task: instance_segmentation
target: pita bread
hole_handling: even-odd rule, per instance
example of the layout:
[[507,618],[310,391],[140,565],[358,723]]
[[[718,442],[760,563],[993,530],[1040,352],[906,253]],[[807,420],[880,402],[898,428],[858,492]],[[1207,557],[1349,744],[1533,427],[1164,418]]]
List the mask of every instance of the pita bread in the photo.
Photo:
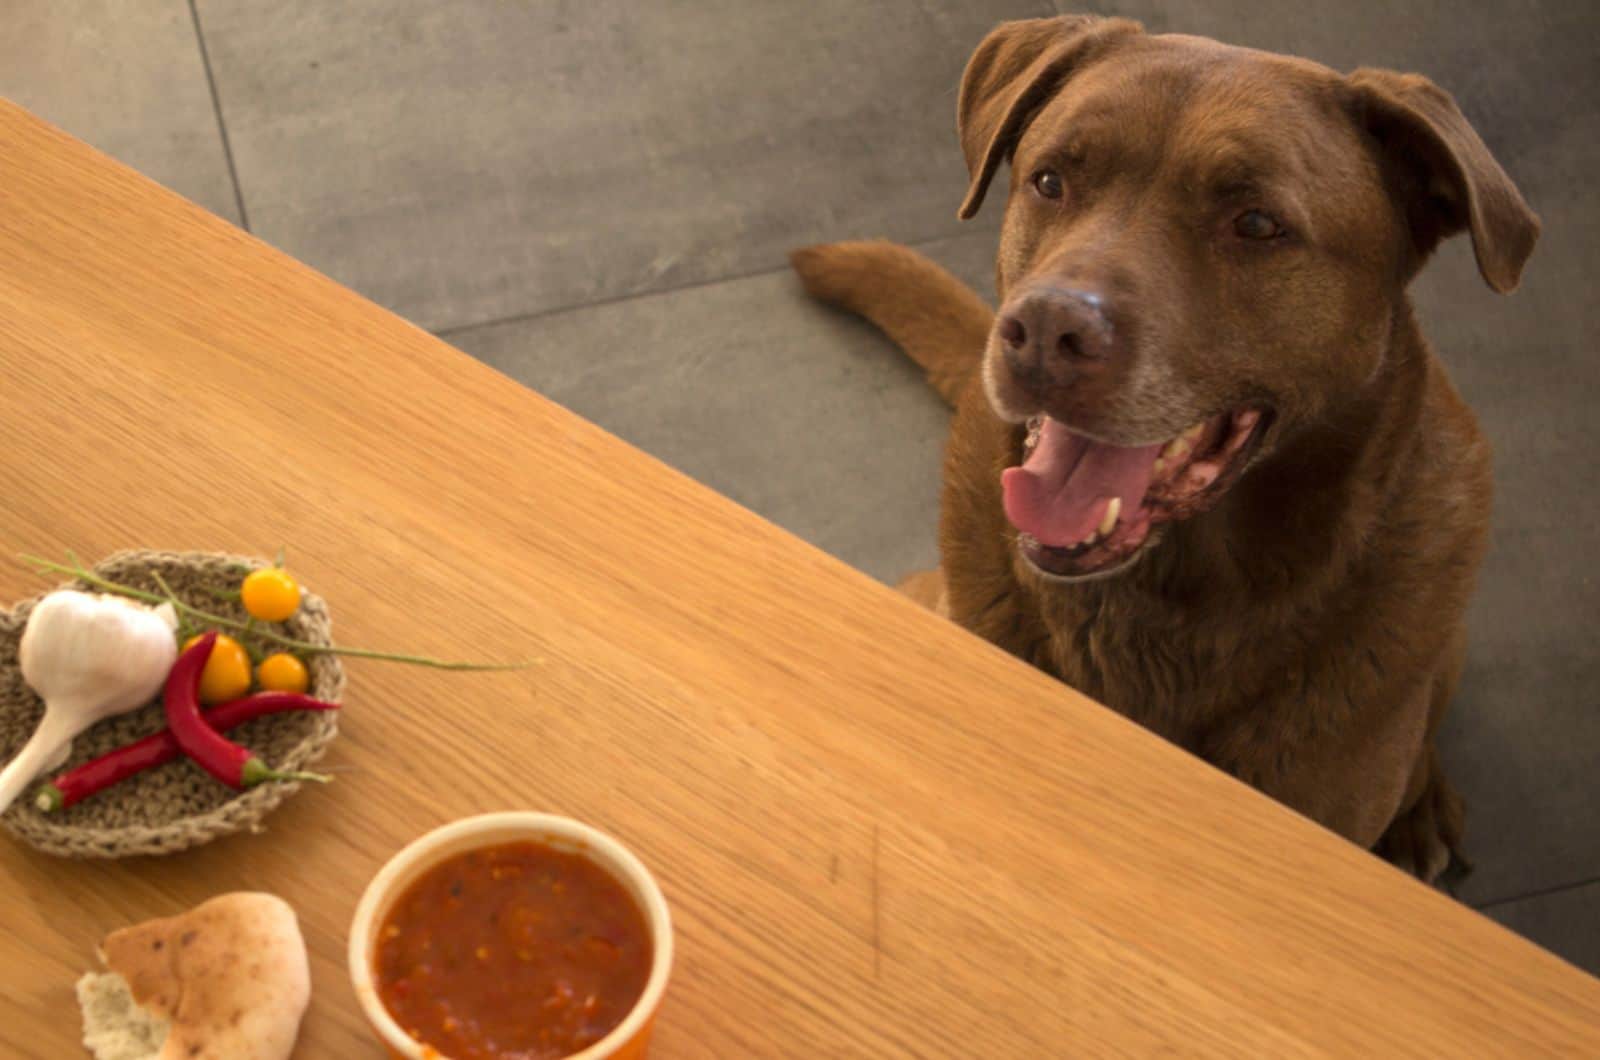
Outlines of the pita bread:
[[[292,907],[274,895],[242,892],[218,896],[179,916],[150,921],[112,933],[105,941],[101,956],[112,976],[87,976],[79,985],[80,1001],[85,1004],[85,1044],[102,1060],[288,1060],[311,992],[306,951]],[[119,977],[141,1012],[119,1014],[118,984],[103,981]],[[163,1021],[169,1026],[157,1052],[138,1053],[138,1044],[157,1035]]]

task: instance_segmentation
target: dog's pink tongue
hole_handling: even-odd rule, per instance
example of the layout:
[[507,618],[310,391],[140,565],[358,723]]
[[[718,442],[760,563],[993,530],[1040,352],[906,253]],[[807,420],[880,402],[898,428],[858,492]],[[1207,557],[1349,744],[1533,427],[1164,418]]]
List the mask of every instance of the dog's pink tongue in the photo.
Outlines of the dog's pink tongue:
[[1074,434],[1058,421],[1046,417],[1037,445],[1021,466],[1007,469],[1002,474],[1003,507],[1013,526],[1049,547],[1069,547],[1082,541],[1096,529],[1105,511],[1104,498],[1121,497],[1123,518],[1135,511],[1143,500],[1161,444],[1128,448],[1106,445]]

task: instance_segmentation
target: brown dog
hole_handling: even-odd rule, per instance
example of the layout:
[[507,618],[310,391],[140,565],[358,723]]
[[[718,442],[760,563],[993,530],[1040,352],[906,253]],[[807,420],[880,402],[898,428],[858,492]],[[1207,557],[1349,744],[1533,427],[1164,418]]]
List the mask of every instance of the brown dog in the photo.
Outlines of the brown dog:
[[1539,223],[1447,94],[1422,77],[1364,69],[1346,77],[1313,63],[1182,36],[1149,36],[1131,21],[1066,17],[1003,24],[979,45],[962,82],[957,125],[972,179],[960,216],[971,217],[1003,160],[1012,168],[998,263],[999,317],[956,280],[913,252],[885,243],[838,244],[797,251],[793,262],[811,293],[865,314],[905,347],[957,409],[947,452],[939,570],[911,580],[907,588],[973,630],[1325,825],[1432,881],[1459,850],[1462,807],[1441,772],[1432,737],[1461,671],[1466,608],[1486,542],[1491,495],[1489,446],[1417,328],[1405,289],[1442,238],[1468,229],[1483,277],[1498,292],[1515,288]]

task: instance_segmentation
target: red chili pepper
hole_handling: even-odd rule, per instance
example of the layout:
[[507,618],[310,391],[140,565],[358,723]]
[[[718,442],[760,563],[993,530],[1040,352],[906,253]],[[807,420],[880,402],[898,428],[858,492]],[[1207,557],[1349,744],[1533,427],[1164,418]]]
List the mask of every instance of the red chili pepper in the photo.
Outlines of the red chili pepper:
[[239,791],[268,781],[307,780],[326,782],[329,778],[318,774],[274,771],[249,750],[227,739],[206,723],[200,710],[198,693],[201,677],[218,635],[213,631],[206,634],[179,656],[168,676],[164,691],[164,704],[168,727],[179,747],[203,769],[220,781]]
[[[36,805],[44,813],[59,811],[141,772],[175,760],[183,753],[169,729],[163,730],[83,764],[43,785],[36,797]],[[290,710],[335,710],[340,706],[298,693],[280,692],[263,692],[216,706],[202,714],[207,725],[219,732],[226,732],[255,718]]]

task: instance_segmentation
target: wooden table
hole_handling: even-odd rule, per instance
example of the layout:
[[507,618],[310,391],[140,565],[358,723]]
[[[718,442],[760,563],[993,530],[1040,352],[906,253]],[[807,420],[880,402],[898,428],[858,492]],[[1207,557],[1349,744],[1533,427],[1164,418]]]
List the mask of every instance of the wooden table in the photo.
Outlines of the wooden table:
[[[343,972],[346,929],[359,893],[382,860],[419,832],[460,815],[508,807],[559,810],[615,833],[657,873],[678,922],[678,959],[655,1041],[658,1057],[1179,1054],[1600,1054],[1600,982],[1406,877],[261,243],[8,104],[0,104],[0,551],[95,557],[131,545],[290,554],[293,569],[331,603],[341,641],[463,658],[542,658],[532,670],[473,676],[353,660],[343,733],[323,763],[340,773],[333,788],[303,791],[267,820],[267,830],[164,859],[70,864],[0,839],[0,1054],[74,1056],[79,1028],[71,987],[105,932],[239,887],[275,890],[297,907],[311,953],[314,993],[297,1057],[377,1057]],[[30,572],[0,563],[0,601],[35,591]]]

